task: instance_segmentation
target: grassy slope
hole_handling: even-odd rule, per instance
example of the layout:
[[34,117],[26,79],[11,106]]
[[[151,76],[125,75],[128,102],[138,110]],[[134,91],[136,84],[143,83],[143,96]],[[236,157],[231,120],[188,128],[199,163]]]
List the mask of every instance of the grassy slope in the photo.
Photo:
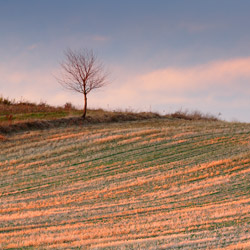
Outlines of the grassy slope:
[[[39,120],[49,120],[67,117],[70,116],[81,116],[82,112],[81,110],[78,110],[72,107],[67,108],[63,107],[56,107],[50,106],[46,104],[35,104],[27,102],[28,103],[14,103],[6,104],[0,103],[0,125],[3,125],[30,121]],[[89,115],[94,116],[99,114],[101,110],[90,110]]]
[[154,120],[120,123],[78,126],[20,133],[7,136],[7,140],[0,142],[0,246],[4,249],[45,249],[68,249],[72,247],[86,249],[235,249],[250,249],[250,124],[196,121],[170,120]]
[[[39,104],[27,102],[16,102],[5,99],[0,97],[0,126],[6,126],[28,122],[39,121],[46,121],[57,120],[61,118],[77,117],[81,117],[83,111],[73,107],[70,103],[66,103],[63,107],[56,107],[48,105],[44,103]],[[140,120],[143,116],[143,119],[153,118],[160,117],[160,115],[155,113],[149,112],[140,112],[142,113],[127,111],[107,111],[100,109],[88,109],[87,114],[87,118],[106,122],[107,118],[112,120],[115,116],[115,120],[123,121],[126,120]],[[190,120],[206,120],[215,121],[219,118],[210,114],[203,114],[198,111],[187,112],[189,111],[177,111],[174,113],[165,115],[165,117],[170,118],[177,119],[175,118]]]
[[[81,119],[82,111],[74,108],[73,106],[55,107],[46,104],[20,103],[13,103],[5,104],[1,103],[1,96],[0,98],[0,140],[3,138],[4,134],[7,134],[24,131],[29,131],[35,129],[46,129],[54,127],[66,127],[74,125],[82,125],[88,123],[102,123],[141,120],[156,118],[161,118],[160,114],[149,112],[142,112],[138,113],[119,111],[108,111],[100,109],[88,109],[86,120]],[[174,119],[176,118],[189,119],[214,119],[214,117],[205,116],[199,113],[194,113],[190,114],[178,112],[167,117]]]

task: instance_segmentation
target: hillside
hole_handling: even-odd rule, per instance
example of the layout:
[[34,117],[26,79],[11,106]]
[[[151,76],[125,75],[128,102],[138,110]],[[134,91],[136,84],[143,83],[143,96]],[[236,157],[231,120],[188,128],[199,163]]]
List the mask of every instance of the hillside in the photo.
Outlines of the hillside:
[[[19,101],[11,100],[7,98],[0,97],[0,125],[6,125],[20,123],[29,121],[40,120],[52,120],[60,118],[63,118],[71,116],[81,116],[82,111],[76,108],[70,103],[65,103],[65,105],[61,107],[55,107],[43,102],[39,103],[33,103],[29,101]],[[89,114],[98,113],[98,109],[90,112]]]
[[15,133],[2,135],[0,141],[0,249],[185,249],[250,249],[250,124],[236,123],[228,123],[220,121],[195,121],[162,118],[139,121],[76,125]]
[[[46,129],[56,127],[66,127],[74,125],[80,125],[87,124],[116,122],[127,121],[143,120],[155,118],[164,118],[157,113],[147,112],[117,111],[109,111],[101,109],[88,109],[86,118],[82,120],[82,110],[76,108],[70,103],[65,103],[65,105],[61,107],[52,106],[45,103],[34,103],[27,101],[17,101],[6,98],[0,97],[0,139],[4,134],[8,134],[23,131],[27,131],[39,129]],[[189,113],[185,112],[177,112],[166,116],[170,118],[193,119],[202,119],[217,120],[215,116],[204,115],[198,112]]]

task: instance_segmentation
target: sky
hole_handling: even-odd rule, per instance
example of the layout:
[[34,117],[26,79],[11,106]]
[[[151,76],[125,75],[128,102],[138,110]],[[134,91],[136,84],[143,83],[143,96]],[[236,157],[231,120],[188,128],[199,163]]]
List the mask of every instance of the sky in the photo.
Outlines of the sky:
[[250,122],[250,34],[249,30],[250,20],[250,0],[173,0],[66,0],[21,0],[0,0],[0,96],[6,97],[17,100],[28,100],[34,102],[46,102],[52,105],[63,105],[68,101],[79,107],[83,107],[83,96],[78,93],[71,92],[62,88],[55,78],[61,73],[60,63],[64,58],[64,51],[68,48],[75,50],[88,48],[93,50],[109,72],[108,85],[101,89],[91,92],[88,97],[88,107],[93,108],[101,108],[111,110],[152,111],[163,114],[170,113],[180,110],[199,111],[212,114],[228,121]]

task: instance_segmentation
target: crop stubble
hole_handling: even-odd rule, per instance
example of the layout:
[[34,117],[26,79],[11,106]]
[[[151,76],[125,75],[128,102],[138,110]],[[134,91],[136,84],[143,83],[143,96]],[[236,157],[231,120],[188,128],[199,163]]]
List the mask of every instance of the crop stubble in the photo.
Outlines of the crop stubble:
[[4,249],[12,248],[35,249],[67,249],[71,247],[87,249],[229,249],[246,249],[250,247],[250,125],[237,123],[194,121],[171,121],[162,119],[136,122],[77,126],[19,133],[8,137],[5,141],[1,141],[0,176],[0,246]]

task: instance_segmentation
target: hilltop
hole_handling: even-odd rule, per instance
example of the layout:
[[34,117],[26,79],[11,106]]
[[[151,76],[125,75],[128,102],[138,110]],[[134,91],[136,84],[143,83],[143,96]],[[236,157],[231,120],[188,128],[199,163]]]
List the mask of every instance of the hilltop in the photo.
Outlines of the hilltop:
[[195,120],[218,121],[218,118],[209,114],[203,114],[198,111],[191,112],[185,111],[178,111],[171,114],[161,115],[157,113],[151,112],[116,111],[108,111],[101,109],[89,109],[85,120],[81,119],[82,110],[75,107],[70,103],[65,103],[65,105],[61,107],[55,107],[42,102],[38,104],[27,101],[16,101],[0,97],[0,133],[5,134],[21,131],[26,131],[36,129],[45,129],[55,127],[85,124],[94,123],[104,123],[128,121],[135,121],[160,118],[158,119],[167,119],[174,120],[172,119]]

